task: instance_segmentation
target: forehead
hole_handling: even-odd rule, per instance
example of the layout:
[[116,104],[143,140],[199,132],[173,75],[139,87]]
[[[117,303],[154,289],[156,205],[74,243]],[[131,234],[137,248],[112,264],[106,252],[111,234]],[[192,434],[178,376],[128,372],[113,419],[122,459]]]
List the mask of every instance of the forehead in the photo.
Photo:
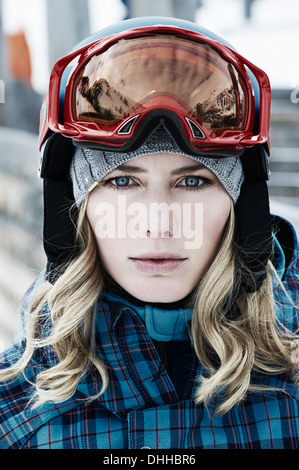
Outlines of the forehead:
[[121,171],[129,171],[133,173],[147,173],[151,171],[167,171],[172,172],[175,170],[186,169],[186,171],[193,171],[202,169],[206,168],[203,164],[191,158],[184,155],[179,154],[165,153],[155,153],[157,154],[152,154],[135,157],[135,158],[131,160],[120,165],[116,170]]

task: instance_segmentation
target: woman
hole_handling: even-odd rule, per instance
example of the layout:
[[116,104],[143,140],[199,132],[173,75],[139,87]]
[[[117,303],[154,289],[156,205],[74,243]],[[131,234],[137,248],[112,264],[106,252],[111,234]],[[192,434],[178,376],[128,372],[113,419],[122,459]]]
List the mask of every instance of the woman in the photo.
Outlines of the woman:
[[285,220],[270,216],[267,191],[270,90],[267,76],[211,33],[189,22],[161,18],[127,20],[86,40],[54,66],[41,124],[42,168],[45,206],[44,235],[48,266],[25,295],[22,307],[25,333],[19,342],[2,356],[1,387],[1,427],[0,448],[198,449],[205,448],[297,448],[299,441],[296,332],[298,328],[298,246],[295,232]]

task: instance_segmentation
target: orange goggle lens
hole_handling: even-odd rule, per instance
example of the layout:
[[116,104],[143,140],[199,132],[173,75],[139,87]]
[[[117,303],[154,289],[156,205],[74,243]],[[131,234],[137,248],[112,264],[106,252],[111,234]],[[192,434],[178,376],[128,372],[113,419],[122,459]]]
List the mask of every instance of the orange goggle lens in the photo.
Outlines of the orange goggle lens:
[[80,70],[75,80],[72,95],[72,111],[75,121],[92,122],[107,126],[112,126],[149,107],[156,97],[168,99],[168,106],[174,110],[183,108],[188,116],[197,122],[203,130],[206,129],[217,133],[226,130],[245,130],[248,117],[249,99],[246,83],[234,64],[225,59],[210,45],[173,36],[157,35],[153,36],[123,39],[112,45],[105,51],[91,57]]

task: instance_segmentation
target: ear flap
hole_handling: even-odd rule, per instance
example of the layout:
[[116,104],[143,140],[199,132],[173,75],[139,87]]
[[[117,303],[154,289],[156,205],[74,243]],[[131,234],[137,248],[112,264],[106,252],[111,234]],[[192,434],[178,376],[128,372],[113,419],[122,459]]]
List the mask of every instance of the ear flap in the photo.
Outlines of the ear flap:
[[[43,232],[44,242],[44,249],[48,260],[47,267],[47,280],[53,284],[55,281],[55,273],[60,265],[69,259],[75,253],[75,228],[70,216],[70,210],[75,202],[73,195],[72,184],[68,176],[70,164],[72,159],[73,151],[72,141],[59,134],[53,134],[48,140],[45,147],[43,155],[40,173],[44,180],[44,228]],[[77,214],[76,208],[72,214],[72,218],[76,220]]]
[[[51,272],[57,270],[58,266],[67,261],[75,252],[75,229],[70,216],[70,210],[74,202],[73,198],[72,183],[66,180],[56,180],[45,178],[44,183],[44,228],[43,232],[44,242],[44,249],[48,260],[47,267],[47,279],[52,283]],[[72,213],[73,219],[77,216]]]
[[260,288],[266,276],[267,269],[266,264],[273,254],[273,249],[272,234],[268,190],[266,181],[268,178],[268,155],[264,146],[260,145],[246,150],[241,157],[245,178],[240,195],[235,207],[236,219],[236,231],[238,244],[241,249],[241,259],[249,272],[244,271],[243,285],[247,292],[255,292]]

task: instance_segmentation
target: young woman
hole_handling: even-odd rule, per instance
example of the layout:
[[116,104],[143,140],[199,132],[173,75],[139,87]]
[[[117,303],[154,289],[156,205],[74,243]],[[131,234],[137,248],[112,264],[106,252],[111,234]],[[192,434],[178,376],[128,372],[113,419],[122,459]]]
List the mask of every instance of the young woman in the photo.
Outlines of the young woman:
[[194,24],[170,18],[128,20],[90,37],[54,66],[41,119],[42,175],[44,182],[44,244],[49,264],[25,295],[22,307],[24,332],[14,346],[1,357],[0,448],[101,449],[216,449],[299,448],[298,364],[298,244],[294,230],[286,220],[270,216],[267,190],[269,145],[270,87],[266,74],[238,54],[220,38]]

